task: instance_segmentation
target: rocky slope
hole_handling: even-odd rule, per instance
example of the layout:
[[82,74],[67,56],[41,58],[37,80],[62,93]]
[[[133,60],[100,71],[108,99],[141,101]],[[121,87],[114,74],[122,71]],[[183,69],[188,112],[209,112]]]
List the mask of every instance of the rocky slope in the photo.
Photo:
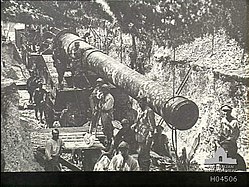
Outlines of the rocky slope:
[[32,145],[30,139],[30,131],[34,126],[28,121],[23,121],[22,118],[20,120],[20,114],[18,109],[20,96],[16,84],[20,83],[25,81],[25,72],[21,72],[21,69],[15,65],[23,66],[13,58],[13,45],[9,44],[3,46],[2,51],[1,60],[5,62],[5,66],[2,66],[1,71],[1,154],[3,155],[5,163],[5,167],[4,172],[23,172],[42,171],[43,169],[35,160],[33,153]]

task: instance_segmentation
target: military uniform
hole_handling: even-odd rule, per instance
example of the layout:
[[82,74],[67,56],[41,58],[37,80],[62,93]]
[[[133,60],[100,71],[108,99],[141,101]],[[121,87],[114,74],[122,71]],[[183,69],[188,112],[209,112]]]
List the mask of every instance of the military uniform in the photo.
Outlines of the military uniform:
[[92,120],[91,118],[92,124],[92,128],[96,128],[96,124],[98,123],[98,120],[100,116],[101,103],[101,99],[102,101],[104,96],[100,86],[96,86],[98,87],[95,87],[90,96],[90,106],[92,114]]
[[73,80],[73,86],[78,87],[82,87],[83,89],[84,85],[82,81],[84,80],[82,74],[83,76],[83,68],[81,60],[82,60],[82,54],[81,49],[75,46],[75,47],[72,51],[71,55],[72,59],[71,60],[72,62],[71,69]]
[[33,101],[33,94],[37,86],[38,81],[39,79],[33,74],[32,76],[28,78],[27,83],[27,89],[30,96],[29,101],[31,104]]
[[38,111],[40,114],[40,118],[41,122],[43,122],[42,120],[44,109],[44,104],[46,92],[43,88],[37,88],[34,93],[34,97],[35,109],[35,113],[37,121],[38,119]]
[[136,139],[139,145],[138,158],[139,165],[141,170],[144,171],[149,171],[151,161],[150,158],[150,151],[153,139],[152,137],[154,133],[155,127],[155,115],[153,111],[147,106],[146,105],[144,109],[142,112],[139,117],[137,126],[135,130],[136,130]]
[[138,113],[135,109],[131,108],[128,108],[124,113],[125,118],[127,118],[131,125],[135,123],[138,115]]
[[137,133],[136,135],[137,140],[139,143],[143,143],[144,142],[146,138],[150,131],[153,135],[156,124],[155,126],[155,115],[153,111],[148,107],[146,107],[146,108],[140,115],[136,129]]
[[138,156],[138,161],[140,168],[141,171],[149,171],[151,162],[150,156],[150,152],[153,139],[152,136],[148,135],[142,145],[141,147],[140,145]]
[[234,118],[230,121],[229,122],[227,118],[223,118],[221,122],[221,126],[220,133],[219,142],[222,146],[223,143],[228,143],[235,148],[237,148],[237,140],[239,136],[240,132],[238,125],[238,121]]
[[137,143],[135,138],[135,134],[133,130],[129,127],[127,128],[123,128],[119,131],[115,137],[114,142],[114,149],[117,149],[118,145],[123,141],[127,142],[130,146],[130,154],[136,154],[137,148]]
[[59,158],[61,150],[64,145],[64,142],[59,138],[58,140],[50,139],[46,144],[45,151],[45,155],[48,162],[47,169],[49,171],[60,171],[61,169],[60,165],[59,164]]
[[68,60],[65,50],[61,47],[59,47],[55,49],[53,53],[54,65],[56,68],[58,75],[58,80],[59,84],[61,84],[63,80],[64,74],[67,69],[67,58]]
[[101,119],[101,123],[103,127],[103,132],[107,137],[108,142],[112,140],[111,139],[113,135],[113,127],[112,122],[114,117],[113,116],[114,98],[110,93],[109,93],[105,95],[104,98],[102,102],[101,115],[100,113]]

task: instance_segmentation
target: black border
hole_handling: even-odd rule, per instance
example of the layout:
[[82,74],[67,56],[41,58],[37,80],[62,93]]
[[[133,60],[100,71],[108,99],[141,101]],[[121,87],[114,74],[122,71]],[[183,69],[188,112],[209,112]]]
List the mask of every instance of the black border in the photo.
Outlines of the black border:
[[[212,186],[210,187],[219,186],[226,186],[230,184],[234,186],[245,187],[243,186],[248,186],[248,176],[249,176],[247,172],[224,172],[226,173],[218,172],[59,172],[61,173],[55,172],[1,172],[1,186],[6,187],[26,187],[33,186],[37,187],[48,186],[65,186],[69,187],[74,186],[118,186],[169,186]],[[226,182],[222,181],[216,182],[211,182],[209,178],[214,176],[219,177],[229,176],[238,178],[236,182]]]

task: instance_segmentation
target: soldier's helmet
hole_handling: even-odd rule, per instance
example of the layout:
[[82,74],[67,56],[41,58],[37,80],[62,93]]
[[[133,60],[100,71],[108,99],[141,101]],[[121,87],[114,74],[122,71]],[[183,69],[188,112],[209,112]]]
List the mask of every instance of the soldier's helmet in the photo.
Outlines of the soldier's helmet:
[[121,149],[129,149],[129,144],[127,142],[123,141],[119,144],[118,148]]
[[121,124],[123,125],[130,124],[129,120],[125,118],[121,120]]
[[104,83],[104,80],[101,78],[99,78],[95,81],[98,83]]
[[232,111],[232,107],[227,105],[223,105],[221,108],[221,110],[225,112]]
[[35,75],[35,74],[34,70],[30,69],[32,70],[29,70],[29,72],[31,76],[34,75]]
[[53,136],[55,133],[56,135],[59,134],[59,130],[57,129],[53,129],[52,132]]
[[103,89],[101,90],[106,90],[106,91],[110,90],[110,86],[107,84],[103,84],[101,88]]

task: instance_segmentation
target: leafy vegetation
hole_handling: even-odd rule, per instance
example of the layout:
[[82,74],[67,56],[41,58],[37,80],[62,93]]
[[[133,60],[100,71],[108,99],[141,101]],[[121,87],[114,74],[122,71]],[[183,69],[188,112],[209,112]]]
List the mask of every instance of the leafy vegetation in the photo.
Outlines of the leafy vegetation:
[[180,0],[156,0],[152,1],[148,0],[134,0],[132,1],[108,1],[111,11],[114,13],[124,32],[132,33],[142,40],[146,40],[150,39],[155,41],[159,46],[163,46],[167,45],[176,47],[185,43],[189,43],[198,37],[202,37],[208,34],[213,34],[223,28],[231,38],[233,38],[244,47],[249,47],[246,45],[248,34],[248,28],[247,9],[248,3],[244,0],[235,1],[231,0],[186,0],[188,1]]
[[[171,46],[174,48],[185,43],[190,43],[196,38],[208,35],[213,35],[220,30],[224,29],[229,37],[236,40],[243,48],[248,49],[248,19],[247,15],[248,2],[245,0],[240,0],[236,1],[232,0],[166,0],[133,0],[127,1],[111,0],[101,1],[102,5],[98,0],[88,1],[5,1],[1,1],[2,8],[1,15],[3,20],[11,20],[25,22],[36,22],[49,23],[57,26],[78,27],[82,25],[90,25],[92,20],[106,20],[110,22],[117,21],[123,32],[131,34],[133,38],[133,42],[135,42],[134,37],[145,42],[145,49],[149,49],[153,40],[158,46]],[[110,15],[103,6],[103,3],[107,4],[114,16]]]

